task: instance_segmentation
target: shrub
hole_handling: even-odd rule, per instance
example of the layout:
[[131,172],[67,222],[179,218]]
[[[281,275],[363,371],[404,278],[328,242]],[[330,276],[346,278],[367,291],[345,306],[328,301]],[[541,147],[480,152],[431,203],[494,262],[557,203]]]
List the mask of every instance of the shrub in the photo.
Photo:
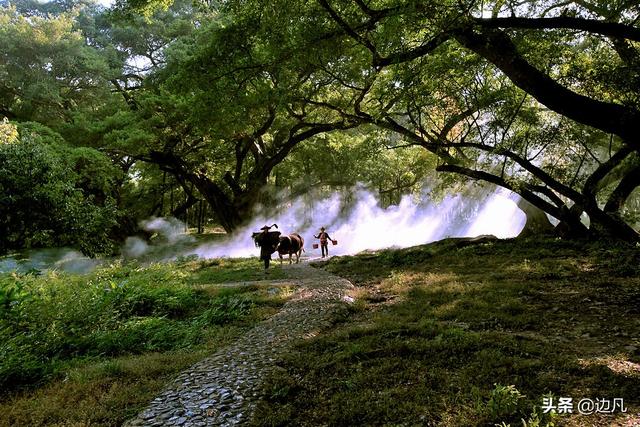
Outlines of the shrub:
[[519,403],[524,397],[517,389],[514,385],[505,386],[498,384],[494,384],[494,388],[490,393],[490,397],[485,408],[488,415],[492,420],[502,419],[509,416],[513,416],[518,410]]
[[241,295],[212,295],[191,286],[186,281],[187,274],[173,264],[158,264],[142,268],[132,264],[103,268],[88,276],[75,276],[51,272],[44,276],[10,274],[0,277],[0,387],[6,389],[42,381],[59,370],[62,363],[76,357],[126,354],[150,351],[162,351],[193,346],[203,339],[202,329],[212,325],[220,325],[235,321],[250,313],[253,305],[251,300]]
[[110,231],[117,223],[118,212],[113,194],[119,172],[106,155],[90,148],[72,148],[66,145],[61,136],[45,127],[31,123],[23,123],[18,126],[20,136],[0,145],[0,250],[49,246],[76,246],[88,255],[111,254],[114,247],[109,235]]

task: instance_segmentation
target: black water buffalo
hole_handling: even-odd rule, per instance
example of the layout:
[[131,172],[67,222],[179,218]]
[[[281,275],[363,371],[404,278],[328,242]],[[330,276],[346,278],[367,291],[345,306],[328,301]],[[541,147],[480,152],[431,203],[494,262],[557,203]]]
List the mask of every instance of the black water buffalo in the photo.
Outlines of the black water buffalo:
[[276,224],[263,227],[261,232],[256,232],[252,233],[252,237],[256,246],[260,248],[260,259],[264,261],[265,271],[269,267],[271,256],[277,250],[282,264],[282,255],[289,254],[291,264],[291,255],[295,253],[297,257],[296,261],[298,264],[301,253],[303,251],[304,239],[297,233],[289,235],[283,237],[279,231],[269,231],[273,227],[278,228]]

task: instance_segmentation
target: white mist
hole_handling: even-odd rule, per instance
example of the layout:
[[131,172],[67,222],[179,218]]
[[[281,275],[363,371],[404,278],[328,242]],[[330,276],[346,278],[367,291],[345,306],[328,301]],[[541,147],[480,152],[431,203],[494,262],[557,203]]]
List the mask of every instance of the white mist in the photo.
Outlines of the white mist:
[[312,237],[317,234],[320,228],[325,226],[332,239],[339,241],[337,246],[329,245],[330,255],[353,254],[367,249],[372,250],[393,247],[405,247],[423,244],[449,237],[471,237],[488,234],[501,238],[516,237],[522,229],[526,220],[525,214],[517,207],[513,193],[499,189],[491,192],[484,189],[477,189],[474,196],[455,195],[446,197],[439,203],[426,202],[416,203],[411,196],[404,196],[399,205],[382,208],[371,192],[361,189],[347,195],[335,193],[329,197],[311,202],[302,197],[286,204],[283,210],[271,216],[260,215],[254,218],[249,225],[238,230],[223,241],[199,246],[193,253],[205,258],[258,256],[258,251],[251,238],[251,232],[259,231],[262,226],[276,223],[283,234],[298,232],[304,237],[306,256],[317,257],[321,251],[312,249],[312,244],[319,242]]

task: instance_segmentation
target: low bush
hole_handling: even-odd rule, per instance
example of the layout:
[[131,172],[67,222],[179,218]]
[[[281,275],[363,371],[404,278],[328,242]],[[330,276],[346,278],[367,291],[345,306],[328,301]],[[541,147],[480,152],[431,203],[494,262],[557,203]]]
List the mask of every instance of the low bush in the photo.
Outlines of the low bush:
[[251,299],[242,295],[230,295],[204,291],[188,281],[189,272],[179,264],[155,264],[143,268],[136,265],[116,265],[102,269],[88,276],[75,276],[54,272],[41,276],[30,274],[0,276],[0,387],[6,390],[40,382],[55,374],[65,362],[74,358],[88,356],[113,356],[151,351],[163,351],[194,346],[203,340],[202,329],[214,325],[221,325],[236,321],[249,314],[253,306]]

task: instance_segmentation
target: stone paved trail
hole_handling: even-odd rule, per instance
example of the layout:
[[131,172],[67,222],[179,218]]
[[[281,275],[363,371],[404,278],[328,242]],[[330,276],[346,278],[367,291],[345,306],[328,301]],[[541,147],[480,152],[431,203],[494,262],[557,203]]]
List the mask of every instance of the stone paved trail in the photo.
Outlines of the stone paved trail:
[[300,287],[277,314],[256,326],[233,344],[194,365],[182,373],[135,418],[127,422],[125,426],[233,426],[243,424],[249,420],[261,395],[261,385],[264,378],[274,368],[274,362],[278,355],[296,340],[313,336],[319,331],[330,326],[337,315],[346,309],[347,291],[354,286],[348,281],[304,263],[285,267],[290,280],[273,282],[275,286],[287,283]]

